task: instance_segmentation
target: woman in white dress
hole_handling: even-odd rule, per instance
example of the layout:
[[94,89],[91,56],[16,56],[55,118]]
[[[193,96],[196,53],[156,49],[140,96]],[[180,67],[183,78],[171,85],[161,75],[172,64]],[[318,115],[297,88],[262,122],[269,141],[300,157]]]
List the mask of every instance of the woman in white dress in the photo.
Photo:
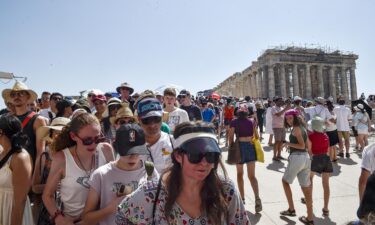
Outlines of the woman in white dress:
[[266,122],[265,120],[266,126],[265,133],[270,134],[268,144],[270,147],[272,144],[273,135],[272,122],[272,112],[271,114],[272,107],[274,104],[273,102],[269,101],[268,102],[266,112]]
[[15,116],[8,114],[0,117],[0,224],[5,225],[32,225],[34,224],[31,211],[30,202],[27,194],[28,194],[31,186],[32,168],[32,161],[30,156],[26,150],[22,148],[28,139],[26,135],[22,133],[22,126],[20,121]]

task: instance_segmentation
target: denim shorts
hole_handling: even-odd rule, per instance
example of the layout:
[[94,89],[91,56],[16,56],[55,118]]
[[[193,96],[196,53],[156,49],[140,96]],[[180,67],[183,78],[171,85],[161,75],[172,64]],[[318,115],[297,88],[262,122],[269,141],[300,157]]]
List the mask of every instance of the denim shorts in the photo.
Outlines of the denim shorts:
[[254,145],[247,141],[248,142],[239,142],[240,148],[241,158],[241,162],[238,164],[245,164],[251,162],[256,161],[256,154],[255,150]]

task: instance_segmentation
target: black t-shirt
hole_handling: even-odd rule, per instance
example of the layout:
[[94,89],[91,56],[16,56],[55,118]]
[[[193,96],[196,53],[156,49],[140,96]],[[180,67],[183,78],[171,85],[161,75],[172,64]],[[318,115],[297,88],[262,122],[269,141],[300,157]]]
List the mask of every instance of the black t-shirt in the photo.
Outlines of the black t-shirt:
[[[38,116],[38,114],[35,114],[28,122],[24,128],[23,129],[23,133],[27,135],[29,139],[28,143],[25,147],[25,148],[28,152],[32,158],[33,162],[33,165],[35,165],[37,151],[36,146],[36,135],[33,128],[34,124],[35,121]],[[31,112],[31,111],[28,112],[22,115],[18,115],[16,116],[21,122],[22,123],[27,117]]]
[[202,120],[202,116],[201,111],[199,107],[195,105],[185,106],[181,105],[181,107],[180,108],[184,110],[188,113],[189,119],[191,121],[193,121]]

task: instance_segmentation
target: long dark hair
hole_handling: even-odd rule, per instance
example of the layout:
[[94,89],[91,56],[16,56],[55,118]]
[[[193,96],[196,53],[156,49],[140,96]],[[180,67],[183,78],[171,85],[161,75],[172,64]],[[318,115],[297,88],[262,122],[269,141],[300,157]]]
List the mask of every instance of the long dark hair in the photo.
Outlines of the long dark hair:
[[20,120],[16,117],[11,114],[8,113],[1,116],[0,117],[0,131],[2,135],[4,135],[10,140],[11,144],[11,152],[18,153],[22,151],[22,147],[23,149],[27,144],[29,140],[27,135],[25,135],[22,131],[22,126]]
[[[226,218],[228,213],[228,204],[225,198],[223,183],[223,178],[219,177],[217,169],[218,165],[215,165],[205,180],[200,194],[201,200],[201,211],[206,212],[209,220],[214,224],[223,224],[223,218]],[[167,198],[166,196],[165,210],[167,218],[170,219],[168,213],[170,213],[174,204],[182,189],[181,177],[182,177],[181,165],[177,161],[172,153],[172,166],[162,175],[167,174],[166,182]],[[199,122],[185,122],[176,126],[174,133],[174,139],[184,134],[199,132],[204,132],[213,133],[213,128],[205,123]],[[227,173],[220,159],[219,164],[225,179],[227,178]],[[183,154],[180,150],[175,148],[176,154]]]
[[76,133],[76,135],[79,131],[79,130],[88,125],[90,125],[94,124],[100,126],[98,119],[93,115],[88,113],[83,113],[73,118],[71,122],[66,125],[62,130],[54,139],[51,146],[52,151],[56,151],[54,152],[60,151],[66,148],[76,145],[76,142],[72,140],[70,136],[70,132]]

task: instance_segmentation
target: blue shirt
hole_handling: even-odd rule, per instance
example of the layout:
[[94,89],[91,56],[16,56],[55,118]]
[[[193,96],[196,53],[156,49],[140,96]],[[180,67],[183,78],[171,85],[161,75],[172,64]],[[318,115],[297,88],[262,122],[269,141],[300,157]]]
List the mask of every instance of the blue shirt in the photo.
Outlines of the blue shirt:
[[210,108],[208,108],[202,111],[202,113],[203,121],[206,122],[210,123],[211,122],[213,117],[215,116],[215,112]]

